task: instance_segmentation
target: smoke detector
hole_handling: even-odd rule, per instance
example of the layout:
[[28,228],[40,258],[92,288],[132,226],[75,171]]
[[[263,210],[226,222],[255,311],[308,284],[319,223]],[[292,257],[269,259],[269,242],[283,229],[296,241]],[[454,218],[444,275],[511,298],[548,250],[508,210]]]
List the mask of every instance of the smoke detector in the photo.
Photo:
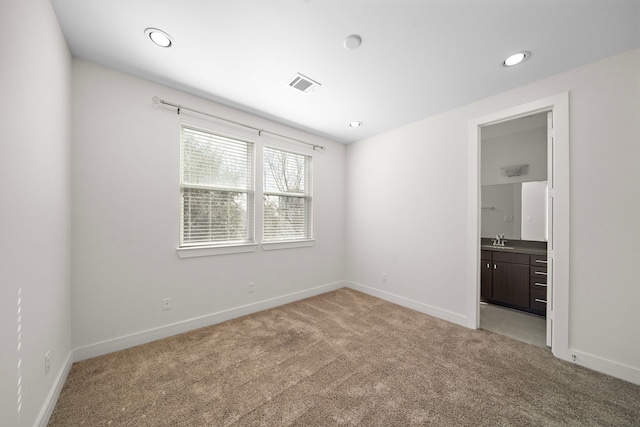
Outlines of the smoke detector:
[[316,87],[321,86],[321,84],[299,73],[298,73],[289,81],[288,85],[304,93],[309,93],[315,91]]
[[344,43],[343,43],[345,48],[351,50],[356,49],[360,46],[362,42],[362,38],[359,35],[353,34],[345,38]]

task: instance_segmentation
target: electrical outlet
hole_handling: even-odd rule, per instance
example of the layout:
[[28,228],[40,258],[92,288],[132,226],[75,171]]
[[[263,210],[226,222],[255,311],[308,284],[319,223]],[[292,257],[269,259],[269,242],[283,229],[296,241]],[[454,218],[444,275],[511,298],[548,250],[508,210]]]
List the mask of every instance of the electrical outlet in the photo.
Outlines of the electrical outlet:
[[163,311],[170,310],[172,307],[171,298],[166,298],[162,300],[162,309]]
[[47,375],[49,373],[51,365],[50,351],[47,351],[44,358],[45,366],[45,375]]
[[386,273],[382,273],[382,282],[386,282],[385,283],[388,281],[388,277]]
[[254,291],[254,282],[249,282],[248,285],[248,293],[253,293]]

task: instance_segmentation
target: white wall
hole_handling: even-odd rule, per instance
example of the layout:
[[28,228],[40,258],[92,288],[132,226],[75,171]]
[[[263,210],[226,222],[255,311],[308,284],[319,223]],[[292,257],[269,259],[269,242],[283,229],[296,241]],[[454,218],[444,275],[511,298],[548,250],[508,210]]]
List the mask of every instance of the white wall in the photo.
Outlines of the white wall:
[[[77,358],[89,357],[204,324],[265,307],[273,299],[272,304],[281,303],[284,296],[297,293],[300,298],[319,286],[318,292],[342,286],[344,277],[344,182],[345,146],[308,134],[84,61],[73,59],[72,192],[73,198],[72,334],[74,348],[79,349]],[[177,256],[179,212],[179,126],[181,118],[207,119],[184,111],[179,117],[173,109],[153,106],[153,96],[246,124],[326,146],[326,151],[314,154],[313,167],[315,246],[303,248],[181,259]],[[161,311],[162,298],[172,298],[173,309]],[[248,294],[248,282],[255,282],[255,293]],[[214,315],[231,309],[231,314]],[[255,303],[263,303],[247,308],[241,307]]]
[[[561,93],[570,91],[571,177],[570,283],[569,347],[595,362],[596,368],[608,365],[635,382],[640,382],[640,340],[637,330],[640,320],[637,261],[640,257],[640,228],[636,223],[640,206],[640,119],[640,50],[633,50],[397,129],[350,145],[347,150],[346,277],[352,286],[466,325],[468,289],[465,267],[469,262],[466,246],[469,239],[466,228],[468,143],[467,129],[471,119]],[[388,283],[381,282],[382,272],[389,274]]]
[[[348,197],[346,222],[347,278],[353,284],[362,285],[403,298],[406,303],[418,302],[419,308],[464,325],[465,295],[465,262],[458,245],[465,241],[466,207],[466,146],[461,142],[466,142],[467,129],[454,117],[443,115],[433,119],[428,119],[349,145],[347,149],[347,179],[346,184]],[[387,273],[388,281],[382,282],[382,273]]]
[[[0,220],[1,235],[0,256],[1,285],[0,290],[0,412],[3,426],[30,426],[47,420],[57,386],[66,375],[71,354],[70,323],[69,222],[70,218],[69,161],[71,58],[49,0],[3,0],[0,10],[0,38],[3,42],[0,76],[0,195],[1,199]],[[44,355],[48,350],[51,355],[51,369],[45,376]],[[18,414],[18,398],[22,406]]]

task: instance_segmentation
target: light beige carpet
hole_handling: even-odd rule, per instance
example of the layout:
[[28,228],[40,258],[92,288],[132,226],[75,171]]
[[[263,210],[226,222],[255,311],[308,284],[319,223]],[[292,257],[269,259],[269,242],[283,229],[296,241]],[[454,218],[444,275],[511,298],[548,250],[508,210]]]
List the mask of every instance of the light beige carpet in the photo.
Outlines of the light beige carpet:
[[473,331],[351,290],[343,289],[141,346],[74,364],[50,421],[50,426],[311,426],[339,425],[384,426],[428,425],[435,426],[640,426],[640,387],[554,358],[548,351],[483,330]]

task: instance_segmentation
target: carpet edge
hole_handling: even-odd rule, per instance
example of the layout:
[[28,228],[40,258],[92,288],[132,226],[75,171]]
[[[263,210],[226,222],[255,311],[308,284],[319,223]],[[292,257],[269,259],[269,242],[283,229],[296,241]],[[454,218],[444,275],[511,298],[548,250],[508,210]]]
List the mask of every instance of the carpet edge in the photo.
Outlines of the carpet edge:
[[321,294],[333,291],[345,287],[345,281],[339,281],[283,295],[201,316],[154,328],[79,347],[73,350],[73,362],[76,362],[122,350],[200,328],[217,324],[229,320]]
[[399,305],[453,323],[468,328],[468,320],[467,316],[445,310],[404,297],[388,292],[377,289],[352,281],[345,281],[346,287]]

